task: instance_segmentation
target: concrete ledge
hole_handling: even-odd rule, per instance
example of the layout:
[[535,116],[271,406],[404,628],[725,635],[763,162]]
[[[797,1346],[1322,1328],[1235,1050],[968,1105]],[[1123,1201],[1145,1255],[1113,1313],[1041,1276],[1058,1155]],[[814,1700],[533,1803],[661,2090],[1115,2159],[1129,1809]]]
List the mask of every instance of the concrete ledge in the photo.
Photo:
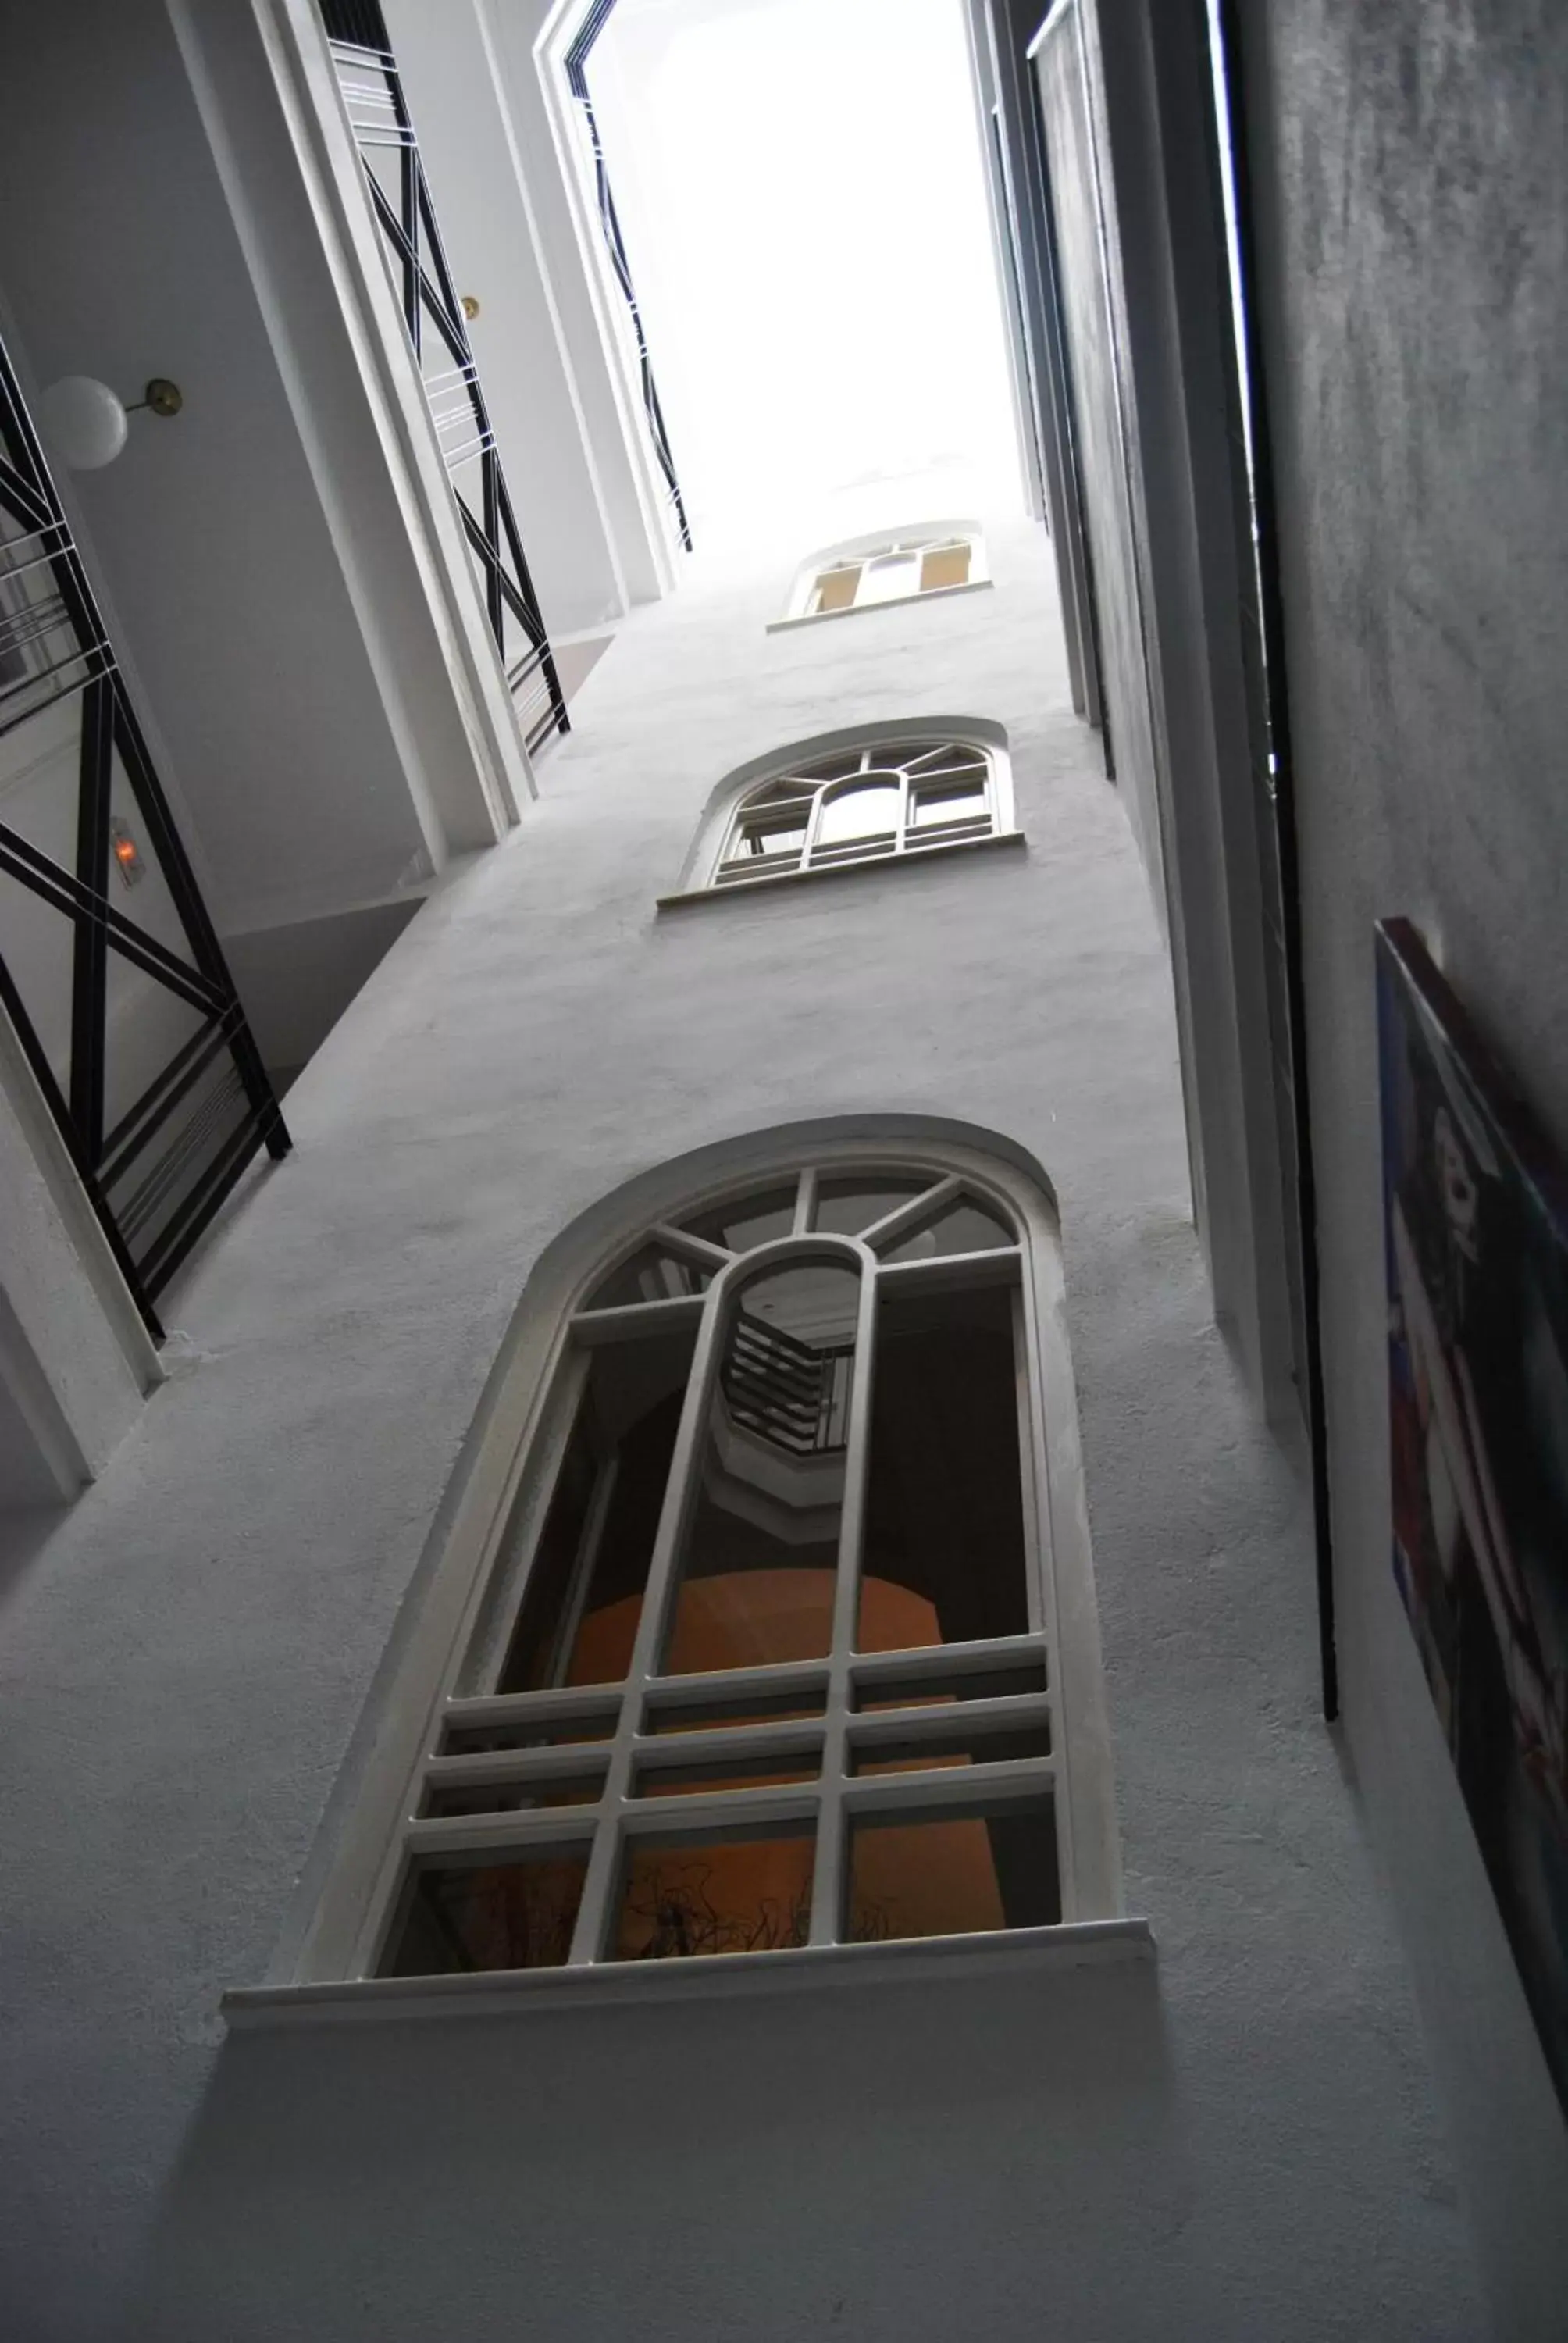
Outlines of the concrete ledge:
[[659,912],[711,905],[753,894],[850,876],[929,863],[946,857],[1027,848],[1027,837],[1021,830],[1013,830],[978,838],[955,840],[843,863],[812,867],[803,870],[773,873],[749,880],[665,895],[656,900]]
[[393,1978],[232,1989],[223,1996],[222,2012],[232,2031],[277,2026],[554,2012],[564,2008],[698,2000],[950,1976],[956,1980],[1031,1968],[1052,1971],[1153,1961],[1157,1947],[1147,1918],[1128,1917],[950,1936],[535,1970],[409,1979]]

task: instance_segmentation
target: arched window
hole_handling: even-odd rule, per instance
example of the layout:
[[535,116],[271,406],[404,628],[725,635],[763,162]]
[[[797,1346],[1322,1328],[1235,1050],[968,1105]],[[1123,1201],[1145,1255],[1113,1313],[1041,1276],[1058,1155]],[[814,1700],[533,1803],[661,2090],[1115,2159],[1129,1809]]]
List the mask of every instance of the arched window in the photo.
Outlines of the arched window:
[[400,1808],[404,1820],[359,1927],[354,1973],[387,1978],[545,1969],[1038,1928],[1113,1916],[1117,1895],[1108,1772],[1053,1218],[1034,1184],[969,1151],[896,1149],[864,1159],[832,1144],[699,1198],[627,1237],[578,1286],[540,1413]]
[[788,626],[906,599],[960,590],[988,583],[981,535],[973,524],[943,524],[891,537],[860,538],[812,557],[797,576],[786,617],[775,625]]
[[726,830],[709,882],[717,888],[970,842],[1008,833],[1011,820],[1004,761],[996,749],[972,739],[894,737],[843,748],[778,769],[739,798]]

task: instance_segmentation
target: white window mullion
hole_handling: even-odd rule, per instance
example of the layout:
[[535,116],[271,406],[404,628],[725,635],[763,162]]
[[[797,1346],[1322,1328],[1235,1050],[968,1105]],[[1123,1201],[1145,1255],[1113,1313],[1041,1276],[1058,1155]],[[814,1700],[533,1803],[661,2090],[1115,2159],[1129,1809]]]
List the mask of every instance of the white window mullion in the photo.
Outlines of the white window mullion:
[[642,1608],[608,1763],[601,1819],[593,1842],[568,1957],[571,1964],[591,1964],[604,1958],[621,1865],[621,1821],[629,1805],[634,1753],[648,1684],[657,1674],[669,1592],[695,1495],[694,1480],[706,1437],[728,1309],[727,1297],[731,1275],[725,1273],[709,1292],[697,1342],[643,1597]]
[[804,870],[810,867],[819,831],[825,798],[831,784],[825,783],[818,786],[813,794],[805,838],[801,846],[799,868]]
[[869,1258],[862,1267],[845,1460],[844,1488],[840,1520],[809,1938],[813,1946],[838,1942],[845,1893],[846,1846],[844,1808],[850,1690],[849,1674],[857,1628],[873,1397],[877,1270]]

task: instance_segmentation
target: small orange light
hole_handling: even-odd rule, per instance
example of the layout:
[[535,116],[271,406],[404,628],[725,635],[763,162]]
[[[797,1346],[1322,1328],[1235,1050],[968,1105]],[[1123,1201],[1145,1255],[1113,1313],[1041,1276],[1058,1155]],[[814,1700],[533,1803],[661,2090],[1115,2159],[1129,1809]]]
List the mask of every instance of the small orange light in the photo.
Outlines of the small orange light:
[[135,841],[128,835],[115,839],[113,850],[116,856],[122,865],[130,866],[137,860],[138,853]]

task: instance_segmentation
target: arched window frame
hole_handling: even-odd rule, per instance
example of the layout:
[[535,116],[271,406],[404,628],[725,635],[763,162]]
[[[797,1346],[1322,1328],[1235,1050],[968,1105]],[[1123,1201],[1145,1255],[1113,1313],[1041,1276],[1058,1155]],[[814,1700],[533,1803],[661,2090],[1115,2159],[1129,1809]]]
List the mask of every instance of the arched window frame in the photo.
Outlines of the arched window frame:
[[[531,1291],[487,1398],[460,1480],[434,1541],[436,1568],[417,1608],[340,1846],[285,1981],[227,1996],[236,2018],[307,1989],[395,2001],[621,1984],[641,1992],[649,1965],[678,1973],[761,1969],[932,1947],[929,1938],[873,1946],[836,1942],[829,1911],[847,1816],[869,1808],[976,1804],[976,1791],[1027,1796],[1049,1780],[1054,1803],[1061,1896],[1060,1924],[935,1941],[949,1951],[1029,1942],[1073,1957],[1148,1950],[1146,1924],[1123,1918],[1110,1752],[1056,1212],[1042,1184],[1015,1163],[965,1143],[826,1136],[736,1155],[699,1182],[679,1182],[678,1165],[635,1184],[615,1236],[591,1213],[558,1244],[537,1306]],[[813,1784],[664,1800],[628,1797],[631,1767],[658,1751],[643,1729],[650,1699],[718,1698],[735,1677],[660,1678],[653,1670],[681,1524],[679,1486],[717,1368],[719,1335],[733,1291],[769,1263],[805,1252],[831,1253],[860,1267],[862,1358],[880,1281],[912,1273],[882,1262],[879,1252],[960,1190],[1009,1219],[1018,1241],[1007,1248],[918,1263],[916,1277],[1004,1283],[1015,1296],[1025,1501],[1037,1602],[1027,1634],[995,1642],[859,1655],[840,1649],[844,1591],[830,1661],[743,1671],[748,1692],[786,1688],[815,1669],[828,1679],[820,1775]],[[632,1668],[623,1684],[495,1694],[498,1615],[514,1615],[564,1449],[589,1347],[649,1314],[699,1321],[696,1353]],[[719,1805],[757,1825],[814,1816],[819,1837],[809,1945],[798,1951],[640,1964],[605,1956],[608,1901],[628,1835],[655,1827],[663,1804],[688,1830],[724,1821]],[[376,1974],[406,1867],[416,1855],[589,1837],[589,1874],[568,1962],[560,1967],[414,1979]],[[1044,1651],[1048,1690],[1012,1706],[1050,1713],[1052,1755],[958,1774],[857,1781],[847,1769],[851,1743],[910,1722],[913,1711],[871,1720],[851,1705],[854,1686],[920,1670],[990,1670]],[[419,1816],[424,1785],[458,1772],[566,1773],[581,1765],[580,1749],[528,1749],[508,1761],[443,1758],[451,1729],[556,1718],[596,1709],[613,1713],[605,1786],[593,1806],[431,1820]],[[726,1262],[706,1293],[612,1309],[589,1309],[591,1292],[649,1238],[699,1260],[705,1248],[674,1223],[769,1188],[791,1172],[800,1175],[793,1232]],[[810,1233],[804,1226],[819,1181],[851,1171],[925,1174],[930,1185],[856,1238]],[[769,1755],[800,1726],[748,1726],[680,1738],[681,1755]],[[863,1473],[874,1367],[858,1380],[850,1408],[848,1488]]]
[[[984,535],[980,524],[972,519],[933,522],[858,537],[816,551],[796,572],[784,616],[769,624],[769,632],[849,617],[870,610],[940,599],[988,588],[990,583]],[[956,582],[939,582],[947,558],[961,549],[968,553],[965,577]],[[848,598],[829,600],[824,595],[829,579],[848,589]]]
[[[774,884],[814,880],[866,865],[914,864],[946,853],[1023,846],[1015,820],[1010,761],[1002,728],[985,719],[923,717],[824,734],[756,760],[731,776],[714,792],[676,891],[659,898],[660,909],[671,909]],[[898,782],[896,814],[883,830],[857,839],[825,840],[825,810],[836,798],[882,772]],[[980,806],[948,820],[920,817],[960,775],[954,765],[940,769],[943,751],[961,753],[970,775],[980,779]],[[796,840],[779,850],[767,845],[769,827],[777,830],[783,806],[778,791],[798,776]]]

